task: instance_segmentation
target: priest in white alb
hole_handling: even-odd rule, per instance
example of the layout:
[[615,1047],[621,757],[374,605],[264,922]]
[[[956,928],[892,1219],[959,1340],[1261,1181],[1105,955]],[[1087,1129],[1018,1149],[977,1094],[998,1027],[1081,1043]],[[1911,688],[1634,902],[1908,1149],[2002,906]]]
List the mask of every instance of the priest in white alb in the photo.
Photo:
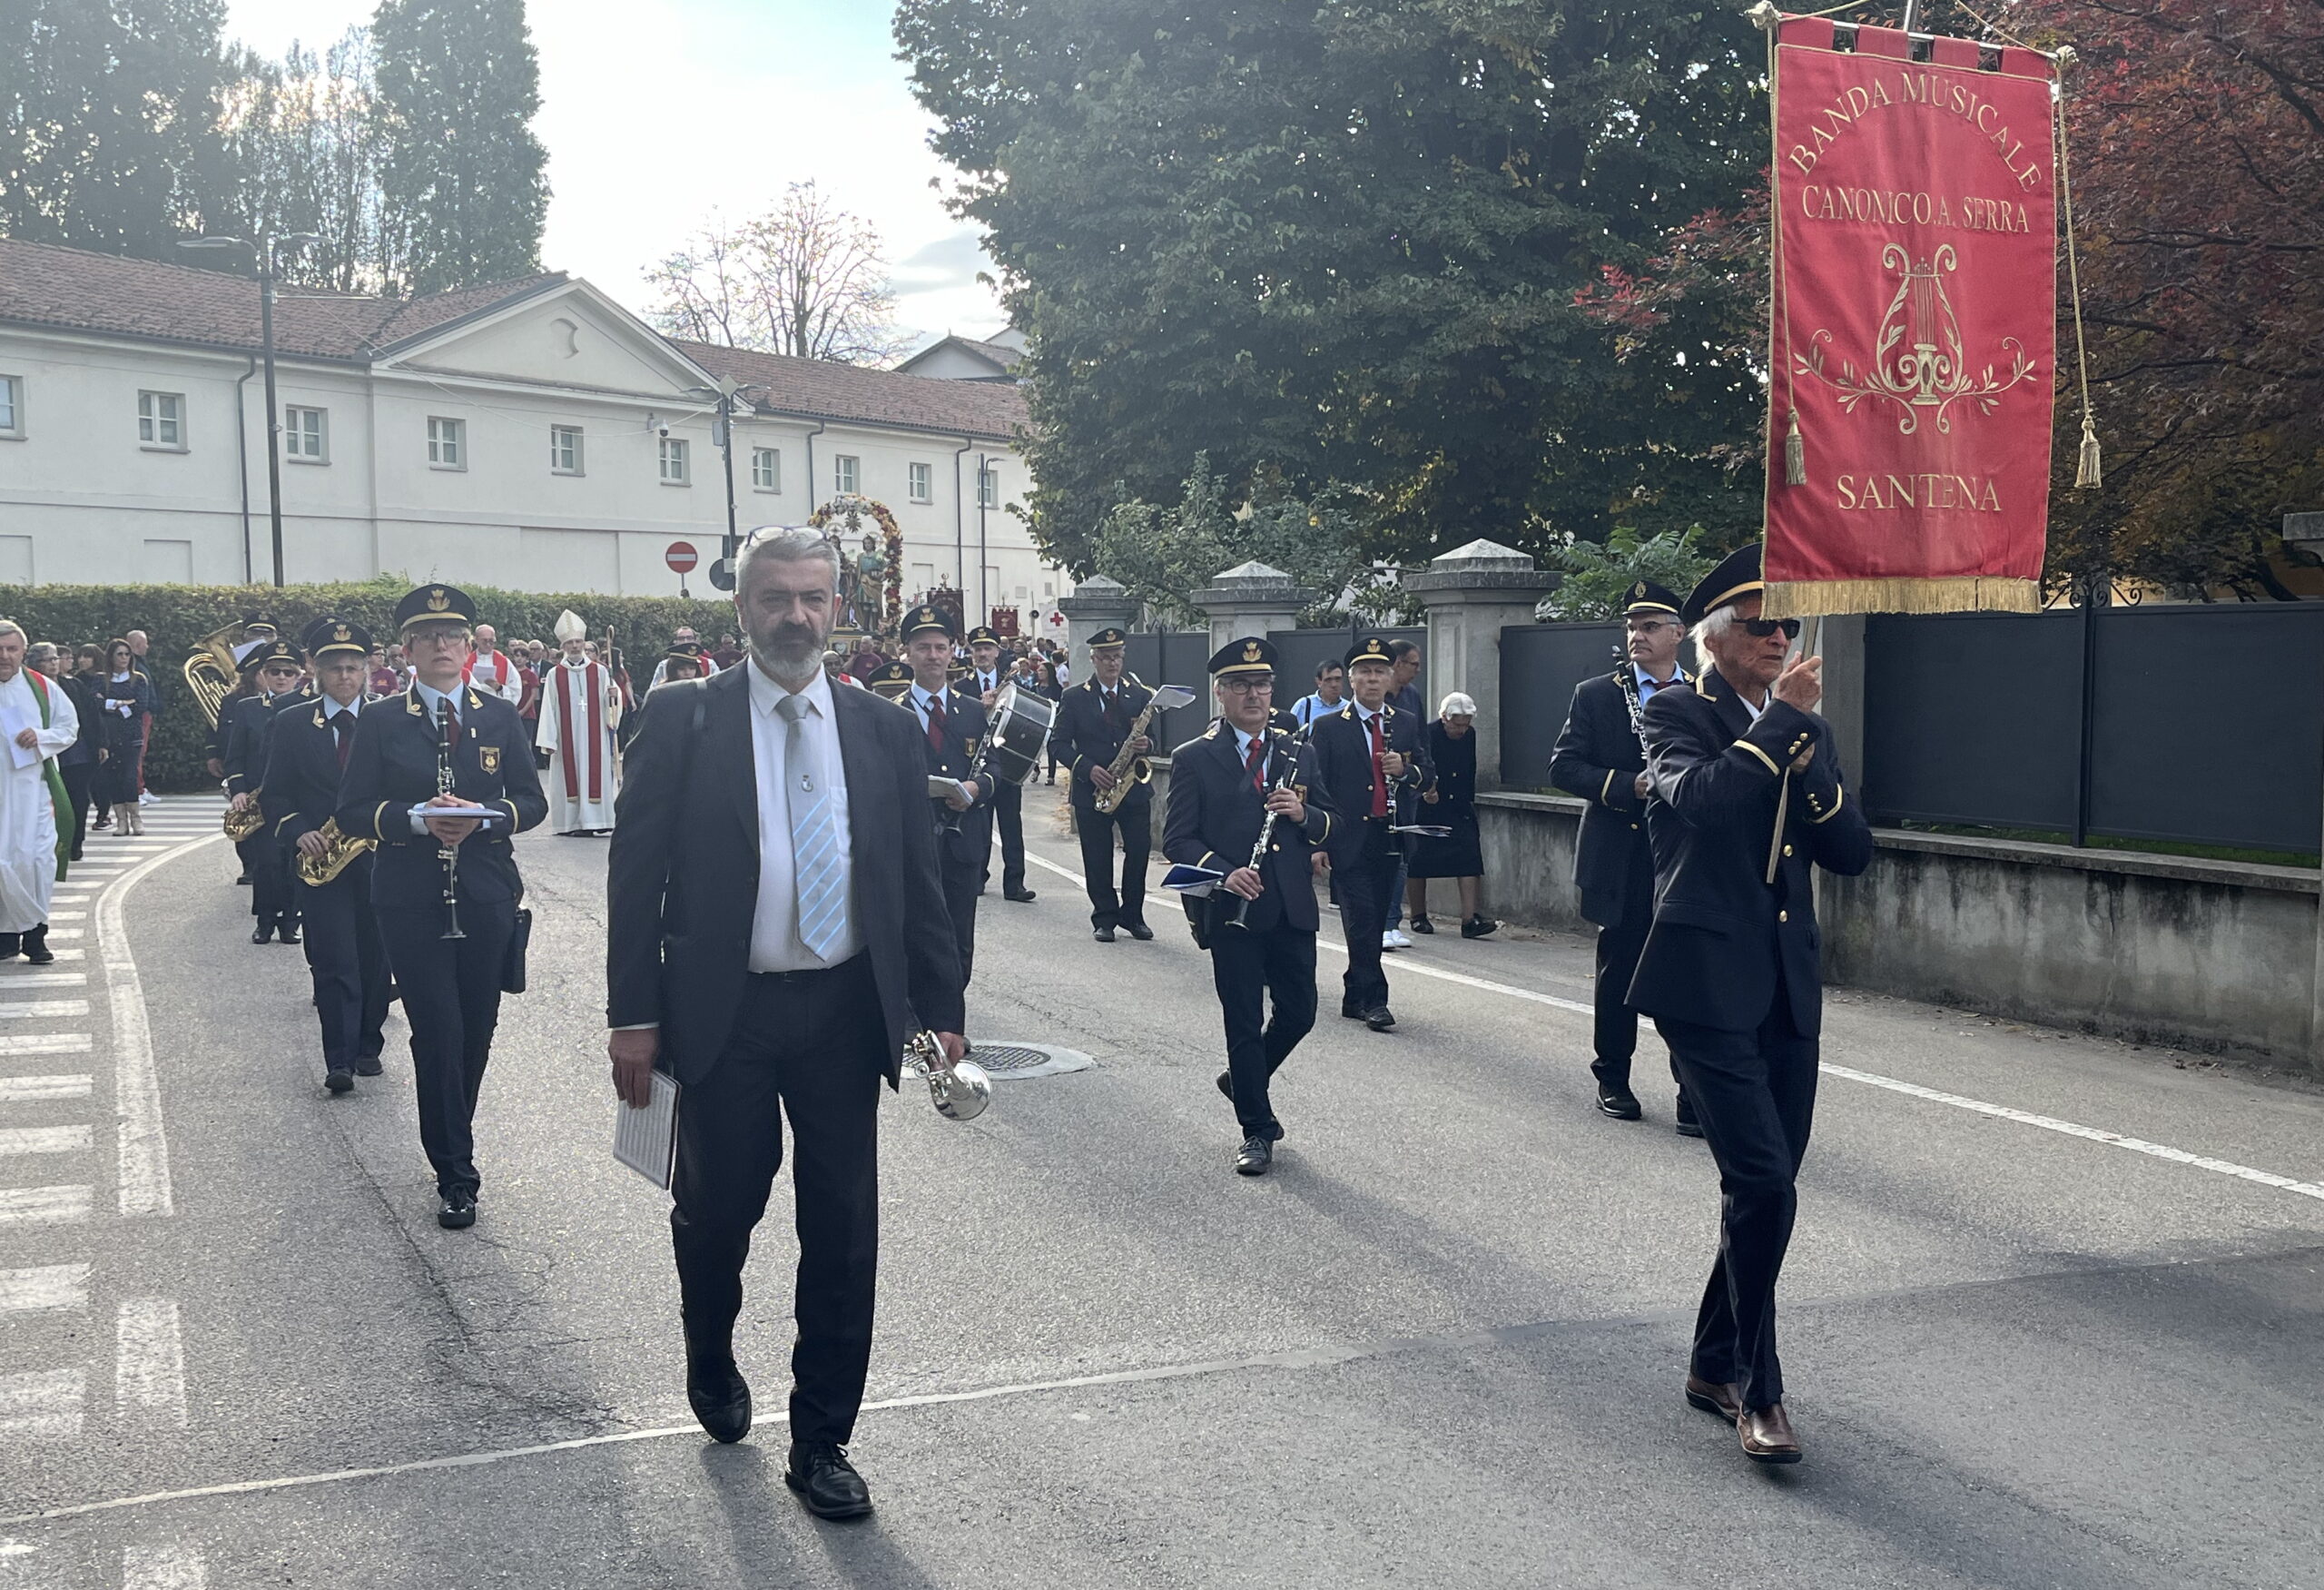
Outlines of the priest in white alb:
[[550,825],[555,832],[567,835],[609,833],[613,827],[618,778],[615,738],[621,715],[621,696],[611,671],[586,652],[586,626],[568,609],[559,615],[554,632],[563,653],[557,665],[548,669],[543,682],[537,746],[547,757],[543,779],[550,800]]
[[0,738],[5,738],[5,755],[0,756],[0,963],[22,954],[36,965],[56,958],[46,943],[48,915],[54,887],[63,869],[58,813],[65,799],[52,759],[79,738],[78,716],[65,691],[25,667],[27,642],[24,630],[12,620],[0,619]]

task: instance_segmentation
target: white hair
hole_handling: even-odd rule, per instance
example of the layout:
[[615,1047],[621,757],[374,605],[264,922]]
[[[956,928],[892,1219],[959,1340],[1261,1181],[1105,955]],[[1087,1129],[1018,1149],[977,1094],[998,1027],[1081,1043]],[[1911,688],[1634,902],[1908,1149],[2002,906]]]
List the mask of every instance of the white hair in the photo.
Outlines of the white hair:
[[815,558],[827,563],[834,590],[838,588],[842,558],[834,543],[820,529],[805,527],[765,526],[751,531],[737,557],[735,573],[737,591],[746,585],[750,570],[759,561],[797,562]]
[[1439,716],[1462,716],[1473,718],[1477,714],[1477,706],[1472,698],[1464,693],[1453,692],[1444,696],[1439,707]]
[[1737,622],[1736,609],[1730,603],[1713,609],[1698,621],[1690,632],[1699,673],[1709,673],[1715,666],[1716,660],[1711,652],[1709,643]]
[[0,618],[0,637],[12,634],[24,640],[29,647],[29,638],[23,627],[15,620],[7,618]]

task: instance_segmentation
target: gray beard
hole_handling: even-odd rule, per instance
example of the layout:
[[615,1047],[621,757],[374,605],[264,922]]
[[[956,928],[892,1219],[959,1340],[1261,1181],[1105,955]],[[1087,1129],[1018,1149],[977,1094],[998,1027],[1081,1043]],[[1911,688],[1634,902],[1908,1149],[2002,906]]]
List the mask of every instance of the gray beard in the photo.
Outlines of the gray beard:
[[821,649],[809,648],[798,658],[788,658],[763,650],[753,642],[750,647],[753,664],[777,683],[793,693],[804,688],[823,672]]

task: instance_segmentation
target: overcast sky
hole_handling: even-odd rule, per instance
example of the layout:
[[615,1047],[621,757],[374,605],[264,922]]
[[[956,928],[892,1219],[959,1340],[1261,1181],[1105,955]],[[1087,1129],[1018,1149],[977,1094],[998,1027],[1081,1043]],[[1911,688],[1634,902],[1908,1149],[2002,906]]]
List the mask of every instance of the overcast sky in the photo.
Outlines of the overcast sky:
[[[925,148],[929,120],[910,96],[905,66],[892,58],[889,5],[870,0],[531,0],[527,15],[541,63],[543,105],[535,127],[548,152],[552,197],[544,247],[545,264],[581,276],[640,311],[650,297],[639,272],[690,233],[714,207],[739,218],[760,212],[789,182],[812,180],[880,229],[899,293],[899,322],[922,336],[990,333],[1005,320],[991,292],[973,280],[985,262],[972,232],[946,214],[929,182],[947,170]],[[278,57],[294,38],[320,47],[371,16],[377,0],[230,0],[229,35]]]

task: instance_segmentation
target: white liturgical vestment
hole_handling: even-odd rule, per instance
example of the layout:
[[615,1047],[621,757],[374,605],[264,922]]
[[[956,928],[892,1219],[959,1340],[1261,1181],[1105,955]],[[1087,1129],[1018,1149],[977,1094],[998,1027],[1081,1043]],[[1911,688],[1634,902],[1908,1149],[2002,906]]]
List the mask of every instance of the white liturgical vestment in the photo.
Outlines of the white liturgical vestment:
[[[42,703],[23,670],[0,686],[0,725],[9,744],[0,746],[0,933],[21,933],[45,923],[55,881],[58,834],[51,791],[46,781],[44,763],[72,745],[80,735],[77,716],[68,694],[53,681],[47,686],[49,725],[42,728]],[[29,726],[38,735],[37,751],[26,751],[13,743],[17,733]]]
[[615,739],[621,709],[619,692],[607,669],[592,659],[576,666],[565,661],[547,670],[538,722],[537,746],[551,755],[543,780],[550,805],[550,826],[553,832],[613,828],[618,782]]

